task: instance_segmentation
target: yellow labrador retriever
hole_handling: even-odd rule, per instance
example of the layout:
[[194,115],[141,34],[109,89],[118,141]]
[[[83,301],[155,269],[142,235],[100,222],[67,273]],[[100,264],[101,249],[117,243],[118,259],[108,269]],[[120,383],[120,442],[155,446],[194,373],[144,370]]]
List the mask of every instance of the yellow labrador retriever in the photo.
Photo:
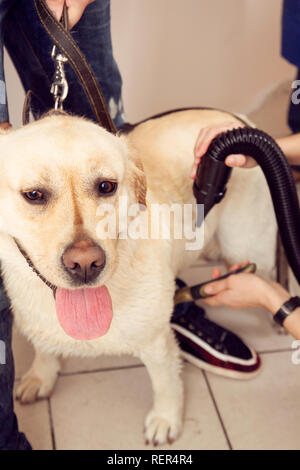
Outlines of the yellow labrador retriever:
[[[102,236],[105,218],[111,209],[118,217],[121,199],[127,198],[128,206],[139,205],[149,220],[150,207],[164,204],[195,205],[189,173],[192,165],[194,143],[201,127],[232,120],[226,113],[212,110],[191,110],[173,113],[142,123],[126,136],[114,136],[93,123],[81,118],[54,114],[14,131],[3,133],[0,138],[1,171],[0,190],[0,255],[5,286],[11,301],[16,323],[35,347],[36,355],[32,366],[22,379],[16,394],[23,403],[51,395],[59,370],[59,356],[95,357],[101,354],[131,354],[140,358],[146,366],[152,381],[154,395],[153,406],[145,420],[145,439],[161,444],[177,438],[182,429],[183,390],[180,374],[179,352],[170,324],[175,286],[174,279],[180,270],[205,252],[212,239],[217,240],[223,257],[230,263],[250,259],[258,264],[261,270],[270,273],[274,266],[276,225],[268,190],[260,169],[234,170],[225,199],[213,208],[204,223],[204,245],[195,251],[186,248],[187,238],[125,236],[119,218],[110,236]],[[125,217],[135,222],[136,213]]]

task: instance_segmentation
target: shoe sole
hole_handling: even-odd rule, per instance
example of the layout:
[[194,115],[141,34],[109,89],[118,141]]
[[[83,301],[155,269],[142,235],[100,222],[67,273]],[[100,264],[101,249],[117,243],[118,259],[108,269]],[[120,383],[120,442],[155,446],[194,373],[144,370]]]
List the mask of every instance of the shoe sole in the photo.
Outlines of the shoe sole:
[[228,378],[239,380],[249,380],[254,378],[262,371],[261,361],[258,355],[257,369],[253,371],[247,372],[243,372],[231,369],[227,369],[220,367],[212,365],[206,362],[196,358],[192,355],[181,350],[180,353],[181,357],[190,363],[199,368],[217,375],[222,376]]

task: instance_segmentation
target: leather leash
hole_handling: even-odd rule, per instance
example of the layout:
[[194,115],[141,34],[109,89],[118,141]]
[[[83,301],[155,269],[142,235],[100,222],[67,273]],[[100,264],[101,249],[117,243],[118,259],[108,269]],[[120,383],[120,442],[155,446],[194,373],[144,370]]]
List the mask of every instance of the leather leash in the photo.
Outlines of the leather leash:
[[52,40],[55,45],[60,49],[67,58],[82,85],[88,99],[95,115],[98,124],[110,132],[116,134],[117,130],[110,115],[95,76],[91,68],[69,32],[65,29],[65,25],[67,20],[66,10],[66,6],[64,7],[63,24],[56,20],[44,0],[34,0],[36,10],[41,23]]

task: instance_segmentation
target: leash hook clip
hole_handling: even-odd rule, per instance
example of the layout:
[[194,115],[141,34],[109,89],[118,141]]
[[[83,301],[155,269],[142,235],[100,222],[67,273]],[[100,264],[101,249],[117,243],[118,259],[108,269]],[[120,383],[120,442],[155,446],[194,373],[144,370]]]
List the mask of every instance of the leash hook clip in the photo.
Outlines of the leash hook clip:
[[[57,47],[54,45],[51,52],[51,57],[55,64],[55,71],[52,85],[50,91],[52,95],[53,93],[55,103],[53,108],[56,110],[58,109],[63,110],[63,103],[67,96],[69,88],[65,73],[64,66],[67,61],[68,63],[68,58],[60,51],[57,52]],[[69,24],[68,11],[66,1],[64,1],[62,17],[60,21],[64,28],[68,32],[69,28]]]
[[64,65],[68,60],[66,56],[60,52],[56,53],[58,52],[55,44],[52,49],[51,56],[52,59],[55,63],[55,70],[53,82],[50,90],[51,94],[53,94],[55,102],[54,108],[55,110],[59,109],[63,110],[63,103],[66,98],[68,94],[68,81],[67,83],[64,67]]

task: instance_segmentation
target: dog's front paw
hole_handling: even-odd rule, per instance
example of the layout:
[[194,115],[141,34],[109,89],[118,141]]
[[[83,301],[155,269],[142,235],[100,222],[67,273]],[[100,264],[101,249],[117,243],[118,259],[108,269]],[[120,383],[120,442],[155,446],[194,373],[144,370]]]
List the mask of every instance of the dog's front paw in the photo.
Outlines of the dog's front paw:
[[172,444],[179,436],[181,432],[182,424],[180,417],[176,416],[177,417],[168,415],[168,413],[164,414],[158,414],[153,410],[146,416],[145,427],[145,440],[146,444],[153,444],[154,446],[161,445],[167,443]]
[[44,381],[38,376],[29,372],[23,376],[20,383],[17,387],[16,392],[16,398],[23,404],[27,404],[32,403],[37,400],[42,398],[46,398],[50,396],[54,387],[56,381],[56,377]]

